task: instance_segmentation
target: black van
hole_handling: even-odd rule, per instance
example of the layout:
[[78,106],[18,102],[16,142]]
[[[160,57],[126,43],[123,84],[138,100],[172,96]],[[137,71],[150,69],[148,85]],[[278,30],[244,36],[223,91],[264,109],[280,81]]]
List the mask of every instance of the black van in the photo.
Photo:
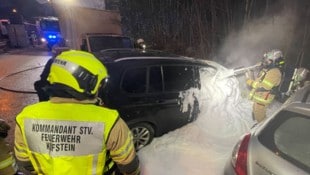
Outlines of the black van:
[[103,99],[106,106],[118,110],[121,116],[127,123],[133,133],[135,146],[137,150],[151,142],[153,137],[160,136],[193,121],[197,118],[199,111],[199,105],[196,99],[192,108],[190,105],[186,112],[182,112],[182,100],[179,94],[191,88],[200,88],[200,81],[199,68],[213,67],[204,62],[190,58],[183,57],[159,51],[151,51],[135,49],[111,49],[102,51],[97,57],[104,63],[108,70],[109,78],[106,86],[100,95]]

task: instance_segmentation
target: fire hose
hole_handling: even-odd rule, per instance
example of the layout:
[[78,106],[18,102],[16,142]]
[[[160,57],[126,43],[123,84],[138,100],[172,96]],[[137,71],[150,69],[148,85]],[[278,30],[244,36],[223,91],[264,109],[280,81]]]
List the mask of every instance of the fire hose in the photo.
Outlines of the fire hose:
[[[44,67],[44,65],[39,66],[33,67],[26,69],[16,72],[9,74],[1,78],[0,77],[0,82],[4,79],[18,74],[32,70]],[[38,92],[34,91],[26,91],[13,89],[4,87],[0,85],[0,89],[6,91],[14,93],[18,93],[31,94],[35,94]]]

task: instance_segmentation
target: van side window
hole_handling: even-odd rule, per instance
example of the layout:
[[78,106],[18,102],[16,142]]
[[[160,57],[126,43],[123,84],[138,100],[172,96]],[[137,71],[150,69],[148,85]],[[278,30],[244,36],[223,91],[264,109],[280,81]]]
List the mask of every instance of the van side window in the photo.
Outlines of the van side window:
[[128,69],[125,73],[121,84],[121,88],[126,92],[131,93],[145,93],[146,91],[146,70],[148,69],[144,68],[135,68],[131,69]]
[[163,91],[162,74],[161,67],[159,66],[155,66],[157,67],[150,67],[149,72],[149,88],[148,92],[151,93],[161,92]]
[[191,66],[163,66],[164,83],[164,87],[165,91],[181,91],[186,90],[190,88],[195,86],[194,82],[194,68]]

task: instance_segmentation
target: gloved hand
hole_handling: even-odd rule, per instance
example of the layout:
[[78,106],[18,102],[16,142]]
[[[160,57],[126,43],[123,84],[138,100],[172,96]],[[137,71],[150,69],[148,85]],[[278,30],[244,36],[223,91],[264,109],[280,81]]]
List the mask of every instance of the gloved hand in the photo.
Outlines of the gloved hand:
[[247,85],[251,87],[253,82],[255,82],[251,79],[247,79],[246,82]]
[[6,138],[8,134],[8,129],[9,131],[10,127],[3,119],[0,119],[0,137],[2,138]]

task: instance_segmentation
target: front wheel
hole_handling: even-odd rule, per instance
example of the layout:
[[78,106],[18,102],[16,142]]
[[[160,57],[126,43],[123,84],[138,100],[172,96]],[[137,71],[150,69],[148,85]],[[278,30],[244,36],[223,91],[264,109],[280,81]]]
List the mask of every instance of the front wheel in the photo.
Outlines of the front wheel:
[[154,136],[154,129],[150,124],[146,123],[137,123],[130,126],[129,126],[131,131],[133,135],[133,140],[135,147],[135,148],[137,151],[139,150],[148,144],[153,140]]

